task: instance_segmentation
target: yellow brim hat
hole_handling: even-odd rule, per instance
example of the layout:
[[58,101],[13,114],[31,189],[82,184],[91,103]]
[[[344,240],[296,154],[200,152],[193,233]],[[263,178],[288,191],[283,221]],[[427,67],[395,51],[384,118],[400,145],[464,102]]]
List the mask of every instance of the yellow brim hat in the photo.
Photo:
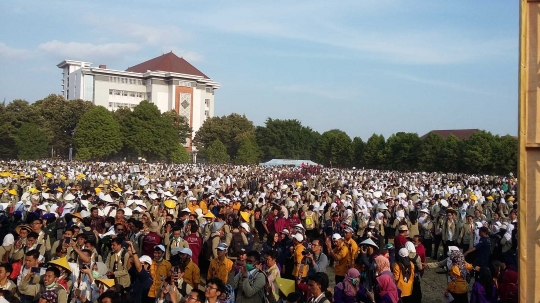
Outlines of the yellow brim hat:
[[286,296],[291,293],[295,291],[295,281],[293,280],[277,277],[276,280],[276,282],[280,291]]
[[62,257],[62,258],[57,259],[49,262],[49,264],[57,265],[71,272],[71,269],[69,265],[68,261],[66,257]]
[[245,222],[249,222],[250,214],[246,212],[241,211],[240,214],[242,218]]
[[111,287],[115,285],[115,283],[114,279],[96,279],[96,281],[103,283],[105,285],[110,288]]

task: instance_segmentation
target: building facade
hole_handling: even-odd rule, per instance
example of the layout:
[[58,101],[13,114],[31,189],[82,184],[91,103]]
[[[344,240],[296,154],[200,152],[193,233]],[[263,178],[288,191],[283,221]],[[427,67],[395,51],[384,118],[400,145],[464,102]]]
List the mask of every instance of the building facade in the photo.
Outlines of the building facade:
[[[62,89],[62,94],[67,100],[78,99],[89,101],[113,111],[121,107],[127,107],[132,109],[144,99],[156,105],[161,112],[173,110],[186,118],[193,131],[193,135],[197,132],[207,118],[214,116],[214,91],[219,88],[220,84],[212,80],[185,60],[171,52],[129,68],[125,71],[109,69],[103,64],[93,68],[89,62],[66,60],[56,65],[63,70]],[[186,144],[187,150],[194,150],[190,139]]]

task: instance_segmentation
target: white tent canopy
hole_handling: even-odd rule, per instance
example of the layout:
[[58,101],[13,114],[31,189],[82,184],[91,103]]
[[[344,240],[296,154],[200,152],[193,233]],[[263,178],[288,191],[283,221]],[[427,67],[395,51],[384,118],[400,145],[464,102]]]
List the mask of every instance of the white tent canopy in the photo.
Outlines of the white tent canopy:
[[258,165],[263,166],[294,166],[299,167],[303,165],[301,164],[308,165],[320,165],[310,160],[303,160],[283,159],[273,159],[269,161],[264,163],[261,163]]

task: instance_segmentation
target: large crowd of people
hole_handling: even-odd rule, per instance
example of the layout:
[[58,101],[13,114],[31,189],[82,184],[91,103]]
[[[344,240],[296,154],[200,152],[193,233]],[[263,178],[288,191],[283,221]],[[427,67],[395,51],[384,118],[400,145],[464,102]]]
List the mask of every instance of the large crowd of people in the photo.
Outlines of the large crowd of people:
[[187,165],[44,161],[40,162],[0,161],[0,302],[45,303],[88,302],[225,303],[278,302],[299,303],[368,302],[422,302],[422,278],[427,270],[445,270],[447,277],[446,292],[439,294],[442,302],[517,302],[517,179],[512,176],[491,176],[310,167],[276,167],[213,165]]

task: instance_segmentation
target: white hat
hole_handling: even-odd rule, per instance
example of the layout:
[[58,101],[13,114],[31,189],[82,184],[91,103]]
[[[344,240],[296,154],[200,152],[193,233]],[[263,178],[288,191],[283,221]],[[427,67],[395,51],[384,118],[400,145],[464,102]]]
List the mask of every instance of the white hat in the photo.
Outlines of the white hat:
[[297,241],[302,242],[304,239],[303,235],[299,233],[295,234],[292,237],[297,240]]
[[139,260],[141,263],[145,263],[143,262],[150,264],[148,265],[152,265],[152,260],[149,256],[145,255],[144,255],[140,257]]
[[449,246],[448,249],[449,252],[454,251],[459,251],[459,248],[456,246]]
[[409,255],[409,250],[406,248],[405,247],[401,248],[398,252],[399,256],[404,257],[410,256]]
[[378,247],[375,243],[371,238],[369,238],[365,240],[360,243],[360,245],[367,245],[372,246],[378,248]]
[[111,196],[107,194],[108,195],[104,195],[103,198],[100,199],[103,200],[105,202],[109,203],[113,203],[114,201]]
[[245,222],[241,223],[240,226],[246,230],[248,233],[250,230],[249,225]]
[[332,236],[332,240],[337,240],[342,239],[342,236],[340,234],[336,233],[335,232]]
[[448,203],[445,199],[441,199],[440,202],[440,204],[444,207],[448,207],[449,204]]
[[75,199],[75,196],[70,193],[69,193],[65,195],[64,198],[65,201],[71,201]]
[[424,208],[425,209],[422,209],[419,211],[425,213],[430,214],[430,211],[428,209]]
[[297,224],[293,227],[298,228],[304,230],[305,230],[304,226],[301,224]]
[[188,256],[192,256],[192,250],[189,248],[182,248],[180,251],[180,253],[190,255]]

